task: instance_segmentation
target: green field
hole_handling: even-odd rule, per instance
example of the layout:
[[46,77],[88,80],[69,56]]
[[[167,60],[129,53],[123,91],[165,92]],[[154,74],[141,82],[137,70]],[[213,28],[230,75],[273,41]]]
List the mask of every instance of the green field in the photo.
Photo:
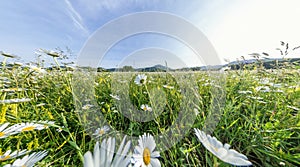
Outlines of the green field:
[[[102,113],[105,119],[112,129],[96,139],[101,141],[109,135],[113,135],[113,129],[129,136],[139,136],[146,132],[155,135],[166,132],[170,126],[174,124],[179,112],[194,112],[195,121],[186,125],[189,127],[180,141],[167,150],[161,151],[159,160],[162,166],[230,166],[214,156],[198,141],[192,128],[204,129],[205,121],[209,113],[215,113],[212,99],[222,97],[223,101],[222,111],[217,113],[220,119],[211,134],[222,142],[230,144],[233,149],[247,156],[254,166],[300,166],[300,70],[288,68],[268,70],[263,69],[249,70],[225,71],[222,75],[224,79],[224,85],[218,85],[218,79],[214,77],[214,73],[203,72],[195,72],[177,76],[177,73],[145,73],[148,82],[141,86],[134,84],[135,74],[117,73],[117,80],[114,73],[110,72],[98,73],[95,79],[94,86],[97,111]],[[49,154],[35,165],[40,166],[82,166],[84,153],[93,149],[96,142],[95,137],[90,133],[103,126],[99,117],[94,113],[93,117],[88,116],[91,112],[88,106],[75,104],[72,92],[75,84],[72,71],[67,71],[63,69],[42,70],[38,68],[28,67],[21,67],[16,65],[11,68],[1,68],[0,83],[1,88],[0,97],[0,125],[9,122],[10,126],[21,123],[44,121],[54,121],[54,124],[49,124],[48,128],[40,130],[28,130],[6,137],[0,138],[0,155],[9,150],[21,150],[26,149],[32,152],[47,150]],[[132,121],[128,118],[123,116],[120,105],[115,101],[126,96],[132,105],[138,108],[145,103],[153,108],[155,119],[147,122]],[[195,97],[185,97],[187,93],[182,91],[180,83],[190,89]],[[186,128],[179,124],[173,135],[183,135],[181,128]],[[16,158],[0,161],[1,166],[13,162]],[[190,108],[181,102],[185,100],[192,101],[194,106]],[[13,101],[8,99],[22,99],[27,98],[27,102]],[[126,85],[129,86],[127,97],[125,92]],[[222,94],[214,90],[222,88]],[[160,109],[161,113],[156,113],[155,109]],[[131,153],[136,143],[132,143]],[[142,114],[150,114],[142,110]]]

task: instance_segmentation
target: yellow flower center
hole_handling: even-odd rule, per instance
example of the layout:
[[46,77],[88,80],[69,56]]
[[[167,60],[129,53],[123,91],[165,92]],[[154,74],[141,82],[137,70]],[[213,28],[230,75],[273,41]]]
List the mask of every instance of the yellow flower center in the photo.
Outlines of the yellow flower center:
[[30,126],[22,129],[23,133],[25,131],[30,131],[35,129],[35,127],[34,126]]
[[4,161],[10,158],[12,156],[8,155],[2,158],[0,158],[1,161]]
[[6,134],[4,132],[0,132],[0,137],[4,136]]
[[100,135],[103,135],[105,133],[104,129],[101,129],[99,132]]
[[147,111],[147,107],[146,106],[142,109],[145,111]]
[[145,165],[149,165],[150,164],[151,156],[150,150],[147,148],[145,148],[143,152],[143,160],[145,164]]

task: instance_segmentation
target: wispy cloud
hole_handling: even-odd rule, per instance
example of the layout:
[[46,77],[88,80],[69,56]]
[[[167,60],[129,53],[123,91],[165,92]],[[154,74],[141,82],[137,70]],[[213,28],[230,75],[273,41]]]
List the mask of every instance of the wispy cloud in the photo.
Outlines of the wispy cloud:
[[82,32],[83,30],[84,35],[88,36],[89,35],[89,31],[85,24],[84,23],[84,22],[81,16],[74,8],[69,0],[65,0],[65,2],[67,5],[67,12],[69,16],[72,20],[76,27],[80,29]]

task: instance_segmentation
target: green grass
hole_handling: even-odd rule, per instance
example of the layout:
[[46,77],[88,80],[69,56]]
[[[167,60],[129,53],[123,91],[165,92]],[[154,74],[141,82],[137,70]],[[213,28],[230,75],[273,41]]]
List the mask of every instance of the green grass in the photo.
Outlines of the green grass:
[[[255,166],[279,166],[279,162],[283,162],[288,166],[300,166],[300,112],[290,107],[292,106],[300,108],[300,70],[280,69],[272,71],[267,70],[255,71],[231,71],[225,72],[226,82],[223,86],[226,91],[225,104],[220,120],[212,134],[223,143],[229,143],[233,149],[246,155]],[[28,149],[33,151],[48,150],[48,156],[38,163],[39,166],[82,166],[83,160],[82,155],[87,151],[93,149],[95,141],[88,133],[97,127],[101,127],[98,117],[84,117],[89,111],[76,109],[72,93],[72,73],[60,70],[49,71],[45,74],[37,73],[28,68],[15,67],[11,69],[1,69],[1,89],[8,88],[23,88],[23,91],[9,92],[0,92],[0,100],[16,98],[33,98],[30,102],[14,104],[0,104],[1,118],[1,124],[5,122],[16,123],[44,120],[55,121],[55,125],[46,130],[26,132],[0,139],[0,152],[4,152],[9,149]],[[142,104],[165,104],[164,106],[155,106],[163,111],[155,119],[148,122],[142,122],[132,121],[128,118],[123,116],[120,110],[121,106],[117,104],[111,95],[122,93],[122,83],[117,83],[113,73],[104,72],[97,75],[95,79],[95,95],[98,105],[98,109],[103,115],[106,120],[114,129],[126,134],[137,136],[146,132],[154,135],[165,132],[175,121],[181,109],[183,95],[177,82],[181,79],[186,83],[193,82],[198,88],[193,88],[198,98],[194,101],[199,113],[191,127],[202,129],[208,114],[211,113],[212,98],[217,95],[213,93],[214,83],[210,84],[211,77],[205,72],[195,72],[187,78],[175,76],[171,74],[146,73],[151,82],[144,86],[138,86],[133,83],[134,77],[130,78],[128,97],[133,106],[138,107]],[[215,157],[205,149],[197,139],[193,130],[189,129],[181,140],[169,149],[161,152],[160,163],[164,166],[230,166]],[[255,89],[259,86],[270,86],[270,92],[263,92]],[[175,87],[172,89],[165,89],[162,85],[169,85]],[[249,90],[253,94],[242,94],[238,92]],[[271,83],[281,84],[281,88],[273,87]],[[1,162],[1,166],[15,160]],[[155,97],[150,97],[156,92],[152,90],[159,90]],[[269,83],[263,84],[262,81],[268,79]],[[183,106],[187,111],[191,110],[187,106]],[[56,131],[60,127],[62,132]],[[123,73],[126,80],[126,75],[133,76]],[[278,88],[283,92],[277,92]],[[262,100],[256,100],[259,96]],[[177,126],[180,132],[181,126]],[[119,77],[123,76],[120,72]]]

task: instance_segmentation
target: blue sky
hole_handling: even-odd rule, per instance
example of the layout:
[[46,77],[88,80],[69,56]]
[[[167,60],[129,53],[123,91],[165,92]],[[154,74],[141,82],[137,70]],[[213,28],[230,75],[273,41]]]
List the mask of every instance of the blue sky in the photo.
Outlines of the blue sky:
[[[300,15],[298,8],[300,4],[299,0],[266,0],[262,2],[259,0],[248,0],[242,1],[234,0],[230,1],[220,0],[193,0],[189,1],[183,0],[168,0],[164,1],[154,0],[56,0],[40,1],[42,0],[25,0],[13,1],[5,0],[0,2],[0,50],[15,54],[21,57],[21,61],[27,62],[36,60],[35,49],[42,48],[52,50],[58,47],[63,48],[68,46],[77,56],[85,43],[94,32],[106,23],[121,16],[135,12],[154,11],[167,12],[182,17],[198,27],[207,37],[214,46],[220,58],[234,60],[239,57],[254,52],[270,52],[275,57],[279,55],[274,51],[281,40],[286,41],[295,46],[300,45],[300,26],[297,20]],[[196,61],[189,57],[190,51],[177,41],[173,39],[160,36],[156,34],[146,34],[143,36],[136,36],[130,39],[122,41],[109,52],[100,64],[105,67],[116,66],[124,63],[124,58],[134,52],[148,47],[160,48],[171,51],[179,57],[188,66],[198,66],[203,65],[203,62]],[[139,56],[132,61],[129,57],[127,62],[143,65],[146,60]],[[167,61],[171,62],[170,57],[166,57]],[[298,56],[296,52],[290,56]],[[76,60],[76,56],[72,59]]]

